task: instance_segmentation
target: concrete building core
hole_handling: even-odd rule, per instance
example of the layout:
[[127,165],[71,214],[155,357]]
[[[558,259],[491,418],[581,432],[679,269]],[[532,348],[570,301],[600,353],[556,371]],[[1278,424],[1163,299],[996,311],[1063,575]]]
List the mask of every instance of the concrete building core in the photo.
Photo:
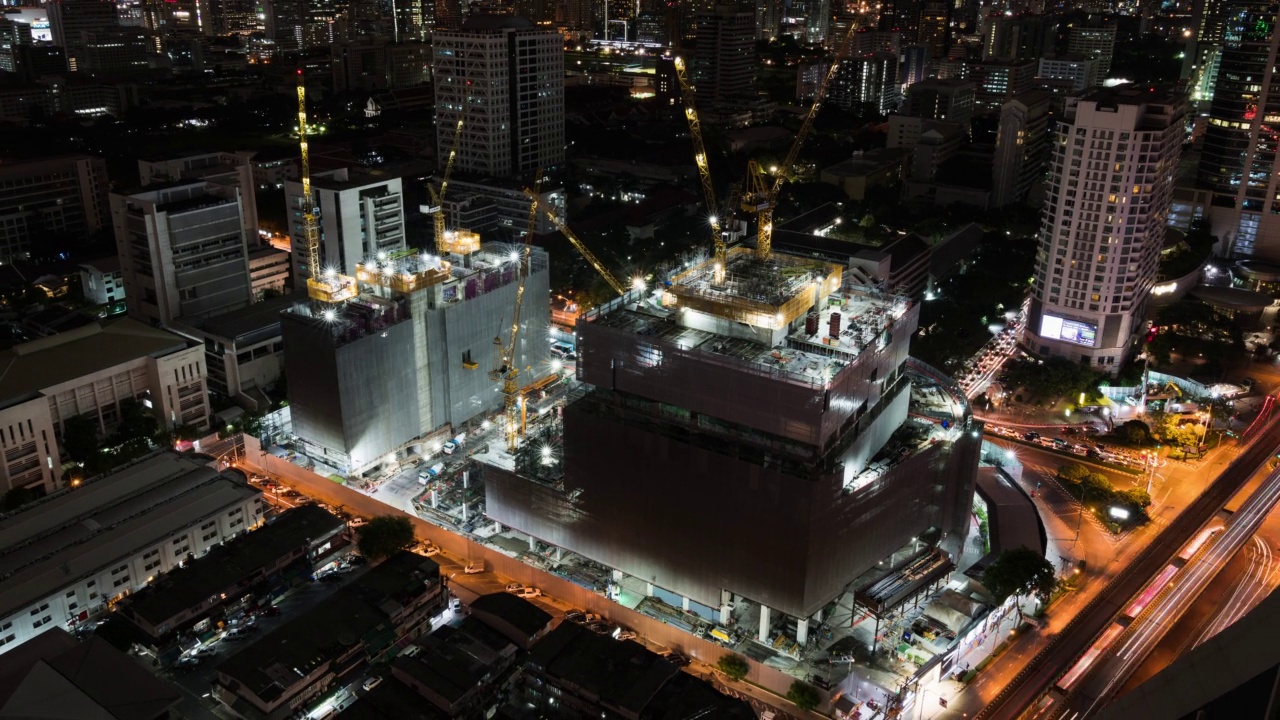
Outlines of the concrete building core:
[[[362,473],[415,452],[424,435],[449,425],[456,433],[466,422],[502,407],[501,387],[487,376],[494,362],[493,338],[507,339],[516,296],[520,246],[488,242],[477,252],[452,263],[430,255],[411,254],[360,263],[355,273],[361,292],[356,298],[337,305],[300,303],[282,313],[282,331],[292,419],[301,452],[346,474]],[[550,372],[549,305],[533,300],[549,296],[548,258],[545,252],[534,247],[529,254],[518,359],[522,382],[533,383]]]
[[485,472],[487,515],[497,522],[640,579],[725,614],[730,597],[742,596],[770,608],[803,620],[813,616],[854,580],[896,550],[928,537],[923,545],[964,540],[980,440],[953,427],[942,438],[907,418],[911,383],[906,371],[910,338],[918,324],[919,306],[904,298],[841,284],[840,266],[778,253],[762,264],[741,249],[726,258],[725,284],[714,284],[711,261],[675,277],[670,290],[649,296],[637,291],[579,318],[577,378],[593,388],[563,409],[563,469],[558,478],[490,465]]

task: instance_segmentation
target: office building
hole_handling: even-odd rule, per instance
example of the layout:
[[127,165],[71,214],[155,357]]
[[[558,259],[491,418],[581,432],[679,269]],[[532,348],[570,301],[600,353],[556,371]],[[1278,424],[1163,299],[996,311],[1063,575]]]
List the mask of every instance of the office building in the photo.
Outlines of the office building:
[[[456,178],[450,180],[449,197],[446,201],[446,220],[455,228],[468,228],[478,231],[482,228],[477,223],[464,221],[469,214],[477,213],[492,217],[492,228],[499,232],[498,238],[517,239],[523,235],[528,225],[529,198],[523,193],[527,183],[489,178],[478,181]],[[539,204],[553,212],[563,221],[567,222],[567,195],[562,187],[548,187],[544,185],[539,195]],[[534,234],[543,235],[559,232],[543,213],[539,214]],[[492,205],[492,213],[487,209]]]
[[119,402],[136,398],[154,415],[160,427],[190,425],[202,430],[209,428],[209,411],[202,349],[176,335],[124,318],[110,321],[95,322],[45,338],[22,344],[0,353],[0,361],[7,370],[0,382],[0,446],[6,457],[0,468],[0,482],[4,490],[22,487],[48,493],[62,486],[62,454],[58,446],[67,418],[83,415],[92,419],[104,437],[120,422]]
[[[954,550],[966,535],[979,444],[966,417],[957,417],[956,433],[932,443],[917,434],[928,429],[907,420],[910,389],[908,347],[921,307],[907,299],[843,283],[843,265],[775,252],[769,264],[755,261],[749,249],[731,249],[719,283],[710,260],[683,273],[665,290],[676,302],[656,303],[637,290],[577,319],[577,376],[590,390],[563,408],[562,460],[556,466],[490,464],[484,470],[487,516],[503,525],[641,580],[667,601],[725,625],[731,613],[759,608],[758,640],[774,642],[776,625],[803,647],[813,618],[853,580],[896,550],[924,536]],[[942,571],[948,561],[929,544],[929,572]],[[743,530],[768,526],[767,534]]]
[[1093,92],[1080,99],[1070,99],[1053,135],[1048,188],[1028,322],[1022,339],[1026,347],[1039,354],[1060,356],[1114,373],[1124,362],[1141,327],[1150,290],[1153,285],[1171,203],[1173,179],[1180,152],[1188,106],[1184,96],[1169,88],[1126,85]]
[[926,47],[930,58],[939,58],[946,57],[949,37],[948,31],[950,3],[945,0],[923,0],[917,25],[917,42]]
[[997,134],[993,166],[993,184],[991,202],[993,207],[1000,207],[1025,200],[1032,185],[1044,176],[1049,148],[1048,121],[1050,109],[1050,95],[1041,91],[1034,91],[1013,98],[1002,106]]
[[1097,58],[1085,56],[1067,56],[1056,58],[1043,58],[1039,60],[1037,80],[1043,84],[1048,84],[1056,89],[1060,88],[1064,94],[1077,93],[1100,85],[1099,62]]
[[1019,15],[1001,16],[992,19],[987,26],[982,49],[982,60],[1036,60],[1052,53],[1058,25],[1057,18],[1051,16],[1024,14]]
[[831,103],[847,111],[861,105],[869,105],[875,113],[883,115],[897,109],[900,101],[899,87],[898,58],[894,53],[880,52],[872,54],[848,58],[842,61],[828,90],[828,95]]
[[994,60],[963,63],[960,67],[960,77],[975,84],[975,110],[980,113],[998,111],[1007,100],[1019,94],[1031,91],[1035,88],[1035,80],[1038,69],[1038,61],[1034,59],[1023,60]]
[[[488,376],[494,362],[493,339],[508,336],[516,298],[520,246],[490,243],[464,257],[452,256],[453,262],[418,254],[362,264],[355,271],[362,292],[358,297],[324,313],[301,303],[283,314],[282,326],[291,411],[298,451],[345,474],[363,473],[404,455],[427,433],[447,425],[458,431],[464,423],[502,408],[501,386]],[[550,293],[546,252],[533,248],[528,262],[517,363],[522,384],[532,383],[550,372],[549,307],[543,299]]]
[[159,156],[138,161],[140,183],[144,187],[154,184],[172,183],[183,180],[198,180],[238,188],[241,200],[246,237],[256,237],[258,230],[258,214],[256,202],[255,170],[253,163],[254,151],[201,153],[191,155],[181,153],[170,156]]
[[293,297],[279,297],[257,302],[244,308],[212,317],[176,323],[173,331],[191,339],[204,348],[208,390],[215,396],[233,401],[248,410],[263,411],[272,406],[272,399],[268,394],[281,379],[284,359],[280,314],[297,301]]
[[19,55],[21,48],[29,46],[33,44],[30,24],[17,19],[0,16],[0,71],[15,73],[18,72]]
[[730,6],[718,6],[711,11],[696,14],[696,53],[693,64],[692,82],[696,86],[700,109],[742,104],[753,100],[755,95],[755,33],[753,13]]
[[1259,81],[1271,72],[1280,46],[1280,32],[1276,32],[1274,12],[1265,5],[1234,1],[1225,7],[1227,28],[1197,174],[1197,185],[1213,194],[1211,217],[1214,232],[1223,242],[1230,255],[1280,261],[1280,174],[1273,124],[1280,116],[1280,89],[1273,83]]
[[1116,39],[1116,25],[1091,27],[1085,26],[1070,28],[1068,35],[1068,55],[1078,55],[1097,58],[1099,62],[1099,77],[1105,79],[1109,77]]
[[83,69],[80,65],[84,58],[87,33],[103,31],[120,26],[119,20],[115,3],[108,0],[54,0],[46,5],[53,44],[64,49],[67,62],[67,70],[74,72]]
[[101,158],[87,155],[69,155],[38,160],[9,163],[0,162],[0,262],[10,263],[31,257],[35,243],[51,236],[81,240],[103,229],[109,222],[108,184],[105,161]]
[[[434,73],[437,148],[450,148],[458,120],[465,120],[455,164],[456,169],[493,177],[529,178],[538,168],[550,168],[563,163],[565,157],[563,36],[550,29],[540,28],[517,16],[471,15],[458,30],[437,31],[432,39],[435,62]],[[440,169],[444,168],[448,153],[439,153]]]
[[351,684],[365,664],[392,659],[409,641],[431,627],[431,617],[443,610],[447,596],[439,566],[432,559],[402,550],[344,586],[327,598],[253,642],[248,649],[225,658],[217,667],[217,676],[213,683],[213,696],[233,715],[240,718],[279,718],[291,715],[335,685]]
[[260,490],[251,486],[235,470],[221,474],[204,463],[162,450],[106,475],[87,480],[80,487],[58,493],[0,519],[0,625],[0,653],[53,628],[69,629],[186,562],[191,555],[199,557],[216,545],[260,525],[263,509]]
[[238,186],[199,181],[180,181],[174,184],[154,186],[129,194],[111,194],[112,213],[126,291],[126,301],[131,317],[164,326],[179,318],[206,317],[245,306],[252,301],[243,200]]
[[82,33],[83,42],[78,58],[77,71],[109,76],[126,76],[144,72],[151,66],[151,56],[155,54],[156,38],[150,31],[134,28],[112,27],[110,28],[89,30]]
[[900,79],[904,88],[909,87],[926,79],[928,74],[930,61],[927,47],[919,44],[902,45],[900,53]]
[[125,290],[118,254],[79,264],[79,270],[81,285],[86,301],[94,305],[108,305],[124,300]]
[[415,87],[431,81],[431,45],[421,42],[387,43],[369,39],[363,39],[355,42],[342,42],[334,44],[331,48],[333,63],[332,70],[335,92],[371,91]]
[[[369,257],[399,252],[406,247],[403,191],[401,179],[341,168],[333,171],[312,174],[313,206],[319,211],[320,267],[336,269],[341,274],[354,275],[357,264]],[[286,205],[292,248],[294,288],[303,288],[308,274],[308,252],[301,182],[291,180],[285,182]]]
[[288,287],[291,267],[291,257],[289,252],[269,246],[258,246],[249,251],[248,260],[251,290],[254,301],[260,301],[269,293],[283,294]]
[[[247,534],[236,536],[196,557],[194,553],[179,566],[138,591],[121,599],[109,623],[127,627],[129,634],[165,667],[178,659],[185,649],[179,641],[182,635],[193,637],[211,631],[233,611],[250,604],[271,605],[272,599],[292,589],[295,582],[308,582],[318,572],[333,566],[353,549],[346,522],[314,504],[289,509]],[[109,627],[105,635],[115,635]]]
[[903,115],[932,120],[943,120],[968,125],[974,114],[976,91],[976,83],[961,79],[929,79],[913,84],[908,88],[902,112]]

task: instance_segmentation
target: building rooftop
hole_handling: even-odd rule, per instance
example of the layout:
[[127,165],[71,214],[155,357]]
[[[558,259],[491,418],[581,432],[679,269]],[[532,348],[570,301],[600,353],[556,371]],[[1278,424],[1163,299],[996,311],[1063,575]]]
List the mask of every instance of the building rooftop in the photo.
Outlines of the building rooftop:
[[399,656],[393,666],[396,672],[405,674],[417,682],[429,688],[450,704],[455,703],[490,677],[498,666],[513,658],[518,649],[511,641],[475,618],[467,617],[457,626],[443,625],[419,642],[423,650],[413,657]]
[[158,625],[181,612],[236,584],[269,564],[273,564],[282,556],[315,540],[329,537],[345,528],[344,521],[315,505],[305,505],[286,512],[260,528],[212,550],[183,568],[163,575],[156,582],[129,598],[124,613],[145,619],[153,625]]
[[232,341],[253,336],[267,337],[273,335],[279,335],[280,313],[293,305],[297,299],[285,296],[264,300],[233,311],[208,318],[191,320],[189,325],[205,334]]
[[203,463],[169,452],[158,452],[112,473],[88,481],[79,488],[62,491],[0,519],[0,616],[15,612],[168,537],[228,508],[261,495],[261,491],[233,475],[223,475]]
[[394,636],[389,615],[396,612],[405,594],[421,592],[424,581],[439,575],[439,567],[433,560],[402,550],[341,588],[324,601],[242,648],[218,665],[218,671],[266,702],[272,702],[319,666],[375,633],[384,634],[389,642]]
[[45,389],[143,357],[160,357],[187,348],[187,341],[177,335],[128,318],[122,318],[108,322],[98,322],[47,338],[21,344],[0,353],[0,407],[7,407],[15,402],[24,400]]
[[518,30],[533,29],[537,27],[530,19],[515,15],[481,14],[469,15],[462,25],[462,31],[492,31],[512,29]]
[[576,623],[565,622],[540,641],[530,653],[528,664],[547,676],[579,689],[606,704],[638,716],[672,678],[680,672],[676,667],[633,641],[619,641],[599,635]]
[[0,702],[5,718],[76,718],[80,720],[149,720],[169,717],[169,713],[182,699],[177,688],[161,680],[134,659],[114,648],[103,639],[93,636],[79,643],[61,628],[54,628],[0,655]]
[[646,707],[644,717],[648,720],[686,720],[699,717],[712,718],[719,720],[756,720],[756,713],[747,701],[733,698],[718,691],[708,683],[687,673],[676,673],[658,692]]
[[830,173],[838,176],[857,177],[875,174],[884,171],[902,163],[909,156],[909,151],[905,148],[878,148],[863,152],[851,158],[822,169],[822,173]]
[[81,267],[90,267],[104,274],[109,274],[120,271],[121,265],[118,254],[113,254],[93,259],[80,263]]
[[421,695],[402,683],[389,681],[381,683],[372,690],[359,696],[356,702],[345,709],[337,717],[341,720],[448,720],[453,716],[438,709],[423,699]]
[[546,628],[552,619],[551,615],[527,600],[505,592],[492,593],[478,597],[471,605],[472,612],[492,615],[516,628],[527,638],[532,637]]

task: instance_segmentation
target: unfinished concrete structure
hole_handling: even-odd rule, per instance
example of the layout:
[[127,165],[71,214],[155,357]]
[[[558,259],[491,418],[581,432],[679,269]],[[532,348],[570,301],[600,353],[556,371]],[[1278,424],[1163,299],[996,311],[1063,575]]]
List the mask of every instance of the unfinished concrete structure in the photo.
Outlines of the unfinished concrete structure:
[[[519,246],[491,242],[464,256],[454,254],[452,262],[428,255],[413,254],[370,261],[355,268],[361,294],[342,304],[299,303],[282,314],[285,361],[294,430],[303,453],[345,473],[364,473],[411,453],[422,436],[447,425],[455,430],[468,421],[502,407],[500,385],[491,379],[494,337],[508,335],[521,264]],[[550,372],[549,305],[531,299],[549,296],[548,258],[544,251],[533,248],[523,272],[527,272],[518,359],[522,379],[533,383]]]
[[551,481],[509,468],[485,468],[487,515],[497,522],[645,581],[651,588],[682,596],[685,611],[693,603],[717,609],[722,625],[740,598],[761,604],[759,639],[771,637],[777,609],[795,619],[794,636],[803,645],[810,620],[857,578],[903,547],[924,555],[940,545],[954,554],[965,536],[981,439],[967,419],[926,434],[907,421],[911,382],[906,372],[910,338],[918,325],[919,307],[907,299],[842,284],[841,266],[777,253],[761,262],[747,248],[733,248],[726,257],[723,283],[717,283],[713,260],[676,275],[669,290],[650,295],[635,292],[583,316],[578,323],[578,378],[594,388],[563,411],[563,472]]

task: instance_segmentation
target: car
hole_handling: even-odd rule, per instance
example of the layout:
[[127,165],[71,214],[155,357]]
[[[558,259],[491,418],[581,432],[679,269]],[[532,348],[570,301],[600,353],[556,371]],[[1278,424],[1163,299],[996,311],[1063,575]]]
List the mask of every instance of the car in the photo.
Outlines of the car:
[[506,585],[505,591],[509,593],[516,593],[520,591],[524,586],[520,583],[510,583]]
[[458,449],[458,445],[455,441],[451,440],[443,443],[442,449],[445,454],[450,455],[454,453]]
[[203,647],[198,648],[191,656],[199,658],[214,656],[217,652],[215,647],[211,645],[208,645]]
[[380,676],[372,676],[364,681],[362,684],[362,689],[367,692],[375,688],[382,683],[382,679]]
[[602,635],[611,633],[613,629],[613,626],[606,622],[593,622],[586,626],[588,629]]
[[244,639],[244,635],[234,630],[230,630],[222,637],[222,641],[227,642],[238,642]]
[[350,566],[359,566],[367,564],[367,558],[362,555],[356,554],[350,556],[348,561]]
[[347,523],[349,527],[356,528],[360,527],[367,524],[367,520],[362,517],[352,517]]
[[470,561],[464,568],[464,574],[477,574],[485,572],[485,565],[483,561]]
[[200,658],[192,657],[184,657],[175,662],[175,670],[182,673],[192,672],[202,661]]
[[428,557],[431,557],[440,553],[441,549],[437,546],[429,542],[425,544],[422,555],[423,554]]
[[457,613],[462,612],[462,603],[460,599],[456,597],[450,598],[449,608],[452,612]]
[[613,638],[620,641],[627,640],[634,640],[637,636],[635,632],[622,626],[617,626],[612,633]]
[[535,587],[524,587],[515,593],[518,597],[525,598],[532,598],[542,596],[542,591]]
[[666,655],[666,660],[677,667],[685,667],[691,664],[692,661],[690,657],[682,653],[673,651]]
[[320,577],[319,580],[322,582],[330,583],[334,583],[341,582],[342,578],[340,574],[335,572],[331,572]]
[[267,617],[275,617],[279,616],[281,612],[279,607],[273,605],[265,607],[260,610],[260,614]]
[[570,622],[581,623],[585,621],[585,612],[574,610],[566,613],[563,620]]

